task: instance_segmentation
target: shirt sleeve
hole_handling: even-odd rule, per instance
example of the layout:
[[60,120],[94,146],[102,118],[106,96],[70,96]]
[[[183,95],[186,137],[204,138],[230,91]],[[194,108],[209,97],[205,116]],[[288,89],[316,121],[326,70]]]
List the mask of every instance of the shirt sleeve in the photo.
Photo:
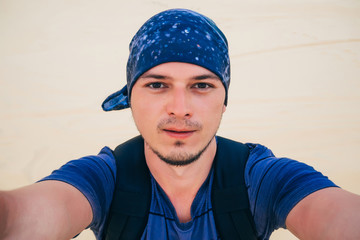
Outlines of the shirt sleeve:
[[255,224],[258,232],[258,236],[262,239],[268,239],[273,231],[281,227],[286,228],[285,223],[287,215],[296,204],[308,195],[318,190],[329,187],[337,187],[334,183],[321,173],[317,171],[312,167],[300,162],[286,158],[276,158],[270,150],[261,145],[247,144],[251,150],[245,170],[245,181],[247,185],[251,211],[254,217]]
[[112,199],[115,185],[116,165],[114,157],[111,150],[107,147],[104,147],[98,155],[82,157],[82,158],[68,162],[59,169],[54,171],[48,176],[39,181],[54,180],[61,181],[70,184],[79,190],[88,200],[92,208],[93,214],[93,218],[89,227],[93,230],[95,235],[101,234],[105,224],[106,218]]

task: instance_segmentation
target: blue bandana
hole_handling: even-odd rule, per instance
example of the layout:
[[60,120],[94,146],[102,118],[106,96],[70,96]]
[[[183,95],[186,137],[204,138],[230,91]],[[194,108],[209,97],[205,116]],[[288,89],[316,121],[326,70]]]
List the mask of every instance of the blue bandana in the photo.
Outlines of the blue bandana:
[[221,80],[226,90],[225,105],[227,104],[228,89],[230,82],[230,62],[228,52],[228,44],[225,36],[212,20],[203,15],[193,11],[184,9],[172,9],[160,13],[149,19],[139,30],[133,38],[130,44],[130,53],[127,65],[127,85],[120,90],[112,94],[103,102],[102,107],[104,111],[118,110],[130,107],[130,97],[132,88],[139,77],[148,70],[163,63],[172,62],[181,62],[194,64],[205,68],[216,74]]

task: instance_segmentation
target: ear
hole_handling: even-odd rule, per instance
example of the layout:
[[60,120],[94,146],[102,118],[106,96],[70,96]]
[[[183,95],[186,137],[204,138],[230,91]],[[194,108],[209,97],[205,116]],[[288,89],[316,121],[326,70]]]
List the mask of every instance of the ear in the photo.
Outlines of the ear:
[[224,104],[223,109],[223,114],[226,110],[226,106]]

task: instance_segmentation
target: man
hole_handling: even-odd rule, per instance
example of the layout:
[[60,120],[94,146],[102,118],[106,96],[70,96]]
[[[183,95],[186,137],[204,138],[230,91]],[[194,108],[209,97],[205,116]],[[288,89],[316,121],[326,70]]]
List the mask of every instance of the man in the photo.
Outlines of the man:
[[[246,188],[245,210],[251,213],[237,227],[241,239],[268,239],[275,228],[286,227],[301,239],[360,239],[360,197],[339,188],[324,176],[307,165],[286,158],[278,159],[265,147],[258,144],[240,144],[215,136],[227,104],[230,70],[227,41],[224,35],[210,19],[193,11],[181,9],[173,9],[158,14],[147,21],[135,35],[130,45],[130,54],[127,67],[127,86],[108,97],[103,104],[103,109],[107,111],[131,107],[134,120],[141,135],[113,151],[106,147],[96,156],[88,156],[68,163],[36,184],[0,194],[0,239],[70,239],[88,226],[92,229],[98,239],[116,239],[122,230],[132,230],[134,225],[128,221],[125,225],[116,219],[119,209],[137,206],[130,201],[134,195],[125,193],[127,201],[117,195],[118,189],[137,188],[137,179],[142,184],[141,166],[145,166],[145,185],[150,185],[150,192],[134,192],[150,199],[145,224],[137,235],[142,239],[225,239],[227,234],[217,212],[219,208],[229,207],[217,203],[213,186],[219,182],[219,165],[227,165],[233,157],[245,165],[243,169],[230,167],[223,172],[224,181],[237,175],[241,176],[239,182],[231,183],[237,186],[243,181]],[[228,198],[220,197],[221,202],[230,203],[239,196],[230,194]],[[133,160],[137,164],[135,170],[127,168]],[[123,182],[123,175],[129,175],[129,181]],[[248,153],[245,158],[239,157],[244,152]],[[234,150],[240,152],[239,156],[233,154]]]

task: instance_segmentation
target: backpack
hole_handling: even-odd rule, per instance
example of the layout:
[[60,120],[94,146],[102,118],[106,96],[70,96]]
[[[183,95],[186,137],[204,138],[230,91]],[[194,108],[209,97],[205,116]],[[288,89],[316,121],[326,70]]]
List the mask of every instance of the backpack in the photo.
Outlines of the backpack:
[[[117,169],[115,189],[111,206],[109,211],[104,239],[109,240],[129,240],[140,239],[144,231],[147,224],[150,207],[151,197],[151,183],[149,170],[145,161],[144,150],[144,140],[140,135],[118,146],[113,152],[116,162]],[[212,188],[211,198],[216,227],[221,239],[224,240],[257,240],[254,221],[249,208],[249,203],[247,191],[244,178],[244,171],[249,152],[248,147],[241,143],[217,136],[217,151],[214,160],[214,178]]]

